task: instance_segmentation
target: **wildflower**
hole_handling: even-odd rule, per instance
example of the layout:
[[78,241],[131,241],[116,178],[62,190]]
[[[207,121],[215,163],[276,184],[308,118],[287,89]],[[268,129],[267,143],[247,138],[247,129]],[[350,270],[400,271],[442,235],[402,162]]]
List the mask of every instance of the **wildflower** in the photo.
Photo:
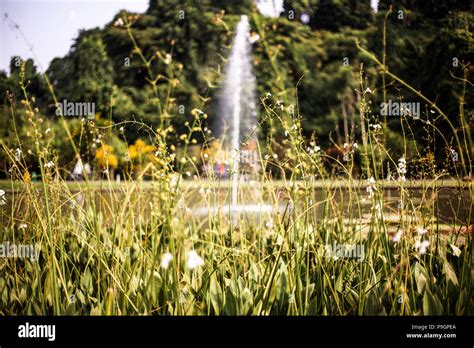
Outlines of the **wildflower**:
[[170,64],[171,60],[171,56],[168,52],[165,57],[165,61],[164,59],[165,64],[168,64],[166,65]]
[[274,152],[273,157],[274,159],[278,159],[278,155],[275,153]]
[[189,269],[191,269],[191,270],[204,265],[204,260],[198,255],[196,251],[192,250],[188,252],[188,255],[187,264]]
[[45,134],[47,134],[52,130],[49,128],[47,128],[45,132]]
[[367,87],[365,91],[365,93],[373,94],[371,93],[373,93],[371,89],[368,87]]
[[16,161],[20,161],[22,151],[20,150],[22,149],[17,148],[15,151],[15,157]]
[[54,168],[54,163],[51,161],[50,161],[44,165],[46,168],[51,169],[53,166]]
[[270,92],[266,92],[266,96],[269,97],[273,96],[272,95]]
[[368,193],[370,198],[372,198],[374,196],[375,192],[377,189],[375,184],[375,180],[374,177],[370,177],[367,181],[368,185],[366,189]]
[[120,127],[120,132],[123,132],[124,131],[124,127],[122,127],[124,126]]
[[270,220],[265,223],[265,227],[268,229],[272,229],[273,227],[273,220]]
[[396,233],[391,239],[393,243],[398,243],[400,240],[403,234],[403,230],[399,229]]
[[415,242],[415,248],[419,253],[421,255],[425,254],[430,243],[426,240],[422,241],[420,241],[419,240]]
[[23,229],[27,228],[27,224],[24,223],[19,225],[19,229]]
[[358,148],[358,145],[356,141],[353,145],[353,148],[356,149]]
[[204,115],[204,112],[202,110],[195,108],[191,111],[191,114],[196,117],[198,117],[200,115]]
[[405,175],[407,171],[406,166],[406,161],[404,157],[401,157],[398,161],[398,169],[399,179],[400,181],[404,181],[406,180]]
[[2,205],[6,204],[5,193],[5,191],[4,190],[0,190],[0,205]]
[[123,22],[122,18],[117,19],[114,23],[114,26],[117,27],[123,27],[124,25],[124,20]]
[[103,172],[104,175],[109,175],[109,170],[107,169],[106,168]]
[[178,175],[173,175],[171,178],[170,185],[171,189],[175,190],[177,187],[179,182],[178,179]]
[[382,128],[380,124],[373,124],[369,126],[375,131],[381,130],[381,128]]
[[164,253],[161,257],[161,262],[160,264],[162,268],[167,269],[169,267],[169,263],[172,261],[173,257],[171,253],[167,252],[168,253]]
[[426,234],[427,230],[419,227],[417,228],[416,229],[417,234],[421,236],[422,235]]
[[259,40],[260,39],[260,35],[255,33],[252,33],[249,38],[250,43],[252,43],[252,44]]

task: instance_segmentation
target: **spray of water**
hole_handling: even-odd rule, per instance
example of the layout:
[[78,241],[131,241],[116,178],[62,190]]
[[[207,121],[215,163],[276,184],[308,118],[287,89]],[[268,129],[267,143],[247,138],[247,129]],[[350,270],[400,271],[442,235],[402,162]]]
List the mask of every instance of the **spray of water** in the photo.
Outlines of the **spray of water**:
[[243,141],[247,142],[256,138],[255,132],[253,131],[256,124],[255,95],[255,91],[256,81],[252,69],[251,43],[249,39],[249,22],[247,16],[243,15],[237,27],[235,36],[231,51],[225,71],[225,78],[220,99],[221,131],[224,134],[225,144],[230,151],[232,163],[232,196],[231,207],[235,213],[238,203],[239,166],[240,156],[240,145]]

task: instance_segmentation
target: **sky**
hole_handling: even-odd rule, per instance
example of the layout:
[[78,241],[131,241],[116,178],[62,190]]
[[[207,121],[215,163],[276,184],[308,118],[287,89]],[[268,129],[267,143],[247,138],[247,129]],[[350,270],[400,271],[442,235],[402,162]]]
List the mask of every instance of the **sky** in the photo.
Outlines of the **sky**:
[[78,34],[80,29],[89,29],[103,26],[112,20],[115,15],[122,9],[142,13],[148,8],[148,0],[0,0],[0,70],[8,70],[10,60],[13,55],[19,55],[23,59],[34,57],[27,44],[18,31],[11,29],[11,22],[5,19],[4,15],[6,12],[11,20],[18,24],[26,39],[32,47],[37,59],[35,59],[36,65],[46,69],[53,58],[66,55]]
[[[0,70],[9,71],[9,64],[12,56],[18,55],[23,59],[34,58],[35,63],[40,71],[44,71],[54,57],[62,57],[68,53],[80,29],[90,29],[103,26],[111,21],[116,14],[122,9],[140,13],[145,12],[148,7],[148,0],[0,0]],[[269,16],[278,16],[283,9],[283,0],[258,0],[257,7],[262,14]],[[19,26],[21,33],[17,30],[12,30],[12,21]],[[377,0],[371,0],[372,6],[376,7]],[[7,13],[9,19],[4,18]]]

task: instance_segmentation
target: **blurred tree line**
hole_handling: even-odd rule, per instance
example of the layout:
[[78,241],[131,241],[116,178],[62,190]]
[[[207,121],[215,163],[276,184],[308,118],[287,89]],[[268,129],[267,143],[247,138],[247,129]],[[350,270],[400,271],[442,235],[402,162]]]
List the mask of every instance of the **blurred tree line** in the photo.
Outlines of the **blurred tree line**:
[[[166,115],[174,129],[171,141],[180,146],[179,136],[187,131],[186,122],[193,119],[192,110],[198,108],[210,115],[203,126],[212,129],[217,117],[216,101],[223,76],[222,72],[231,47],[234,29],[242,13],[249,16],[253,33],[260,36],[254,44],[254,64],[259,99],[270,93],[279,103],[296,105],[294,88],[298,85],[298,108],[304,132],[308,137],[314,135],[323,147],[340,146],[344,143],[360,141],[361,131],[358,107],[361,96],[360,75],[364,86],[372,91],[370,123],[383,122],[378,115],[383,97],[380,69],[359,52],[355,44],[356,38],[381,60],[383,55],[383,34],[384,20],[391,6],[391,12],[387,19],[386,62],[388,69],[423,93],[445,111],[454,125],[459,128],[459,99],[462,94],[462,82],[451,75],[462,77],[462,62],[473,62],[474,40],[471,30],[474,20],[471,2],[459,0],[439,1],[380,0],[377,13],[372,10],[369,0],[284,0],[284,9],[279,18],[264,17],[257,12],[253,0],[151,0],[148,10],[136,18],[130,13],[121,10],[106,27],[81,31],[67,56],[53,59],[46,72],[58,101],[93,102],[96,106],[96,124],[104,126],[130,120],[139,120],[155,128],[159,125],[154,94],[149,82],[149,75],[120,20],[127,19],[134,22],[131,30],[144,57],[150,60],[150,69],[157,77],[158,94],[166,104]],[[22,61],[20,57],[12,57],[9,74],[0,71],[1,115],[2,138],[14,149],[15,143],[14,128],[23,135],[24,145],[28,144],[29,125],[20,108],[16,108],[14,119],[9,104],[19,105],[23,96],[19,85],[20,73],[24,74],[28,92],[46,122],[44,128],[52,127],[59,158],[63,165],[73,167],[75,158],[66,136],[57,123],[55,103],[46,83],[32,60]],[[96,148],[92,146],[98,135],[87,131],[88,120],[68,119],[74,139],[80,143],[81,152],[92,161]],[[389,149],[403,153],[405,144],[401,140],[402,127],[399,117],[388,118],[384,140]],[[422,112],[428,112],[425,103],[394,80],[386,78],[387,99],[399,100],[401,94],[407,101],[422,102]],[[102,134],[115,143],[126,141],[130,144],[148,136],[143,127],[127,126],[120,135]],[[472,125],[474,92],[472,86],[467,87],[464,108],[467,119]],[[423,146],[431,142],[421,124],[413,121],[416,142]],[[275,124],[266,122],[262,126],[263,139]],[[0,162],[2,170],[8,170],[6,155],[1,155]],[[441,154],[445,149],[427,148],[429,152]],[[473,70],[472,63],[467,69],[468,76]],[[260,115],[263,108],[259,102]]]

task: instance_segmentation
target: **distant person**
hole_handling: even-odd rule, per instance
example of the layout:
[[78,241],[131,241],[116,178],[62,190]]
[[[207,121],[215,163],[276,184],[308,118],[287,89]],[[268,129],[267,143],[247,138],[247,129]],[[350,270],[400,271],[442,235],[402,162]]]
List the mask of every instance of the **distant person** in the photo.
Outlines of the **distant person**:
[[73,170],[73,178],[76,180],[84,180],[84,173],[86,174],[89,179],[91,175],[91,168],[89,164],[87,162],[84,166],[80,157],[77,161],[75,166]]

